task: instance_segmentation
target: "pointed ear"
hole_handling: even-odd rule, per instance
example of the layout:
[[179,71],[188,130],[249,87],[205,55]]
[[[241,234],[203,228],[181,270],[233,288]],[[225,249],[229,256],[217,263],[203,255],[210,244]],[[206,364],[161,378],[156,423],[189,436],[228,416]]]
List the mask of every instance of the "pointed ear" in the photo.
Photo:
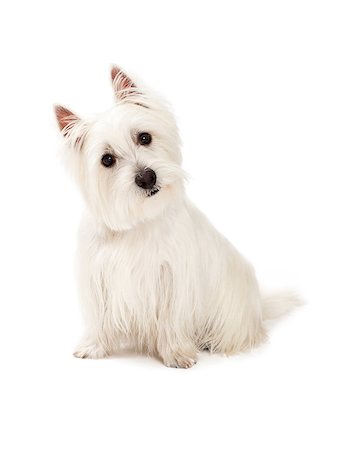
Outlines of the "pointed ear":
[[62,132],[64,136],[67,136],[76,122],[77,122],[81,119],[80,118],[74,114],[74,113],[60,105],[55,105],[54,110],[55,108],[55,113],[58,123],[59,127]]
[[128,76],[125,72],[121,70],[118,66],[114,65],[111,70],[111,77],[114,90],[117,99],[124,99],[128,95],[134,92],[138,88],[135,84]]

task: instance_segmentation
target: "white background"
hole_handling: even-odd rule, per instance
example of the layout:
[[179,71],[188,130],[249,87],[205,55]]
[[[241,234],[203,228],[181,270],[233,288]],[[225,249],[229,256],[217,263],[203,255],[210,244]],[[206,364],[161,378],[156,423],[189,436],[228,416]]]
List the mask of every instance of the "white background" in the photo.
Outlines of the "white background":
[[[357,1],[135,1],[61,1],[10,2],[2,5],[0,17],[1,57],[0,89],[1,157],[1,291],[0,322],[1,344],[1,419],[0,448],[5,449],[260,449],[359,449],[359,301],[359,230],[360,16]],[[262,286],[269,289],[294,288],[301,293],[308,305],[274,326],[268,343],[253,353],[230,358],[201,354],[197,366],[189,370],[167,369],[156,360],[134,355],[99,361],[73,359],[72,351],[81,332],[74,272],[75,236],[82,205],[78,191],[65,174],[57,153],[60,141],[51,105],[61,103],[80,114],[102,111],[113,103],[108,71],[112,62],[139,76],[173,103],[183,140],[184,168],[191,174],[187,192],[220,230],[254,263]]]

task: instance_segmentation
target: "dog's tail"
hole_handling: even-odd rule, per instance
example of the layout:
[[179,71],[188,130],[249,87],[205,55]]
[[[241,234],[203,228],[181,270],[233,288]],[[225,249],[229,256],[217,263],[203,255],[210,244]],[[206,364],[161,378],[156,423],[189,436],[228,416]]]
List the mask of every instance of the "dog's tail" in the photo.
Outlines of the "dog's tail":
[[282,293],[263,297],[262,302],[262,306],[263,316],[264,320],[269,320],[276,319],[291,312],[294,309],[304,304],[304,303],[296,294],[292,293]]

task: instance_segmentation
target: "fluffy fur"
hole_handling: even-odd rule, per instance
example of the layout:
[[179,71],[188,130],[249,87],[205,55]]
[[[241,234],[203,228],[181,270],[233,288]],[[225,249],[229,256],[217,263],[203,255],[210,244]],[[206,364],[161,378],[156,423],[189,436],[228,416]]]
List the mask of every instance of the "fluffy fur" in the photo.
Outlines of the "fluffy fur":
[[[230,354],[250,349],[263,341],[266,335],[264,321],[284,313],[297,302],[295,298],[285,297],[262,299],[252,267],[223,236],[216,231],[206,218],[187,198],[184,191],[184,173],[181,167],[180,143],[174,118],[164,102],[137,86],[121,69],[113,67],[112,78],[117,103],[106,112],[91,119],[81,119],[63,107],[56,106],[56,115],[63,135],[67,164],[83,194],[87,208],[79,233],[79,253],[80,293],[86,326],[85,336],[74,353],[77,357],[101,358],[113,353],[126,344],[134,345],[140,351],[159,356],[167,366],[188,368],[194,364],[200,350]],[[156,174],[155,196],[135,183],[135,176],[144,168],[151,168]],[[141,132],[151,133],[152,141],[148,146],[139,145],[138,137]],[[104,153],[113,155],[116,162],[112,167],[105,167],[100,163]]]

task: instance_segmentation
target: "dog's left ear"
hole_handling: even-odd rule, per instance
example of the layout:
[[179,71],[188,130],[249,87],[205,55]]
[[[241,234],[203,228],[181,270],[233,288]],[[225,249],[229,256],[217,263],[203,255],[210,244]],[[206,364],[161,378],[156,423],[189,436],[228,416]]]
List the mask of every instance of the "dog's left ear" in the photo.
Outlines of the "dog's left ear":
[[59,105],[55,105],[54,110],[55,108],[55,113],[60,130],[64,136],[68,136],[74,126],[80,119],[80,118],[68,109],[63,107]]
[[111,77],[114,91],[117,99],[120,100],[124,99],[127,96],[132,94],[138,88],[135,84],[125,72],[121,70],[118,66],[114,65],[111,70]]

